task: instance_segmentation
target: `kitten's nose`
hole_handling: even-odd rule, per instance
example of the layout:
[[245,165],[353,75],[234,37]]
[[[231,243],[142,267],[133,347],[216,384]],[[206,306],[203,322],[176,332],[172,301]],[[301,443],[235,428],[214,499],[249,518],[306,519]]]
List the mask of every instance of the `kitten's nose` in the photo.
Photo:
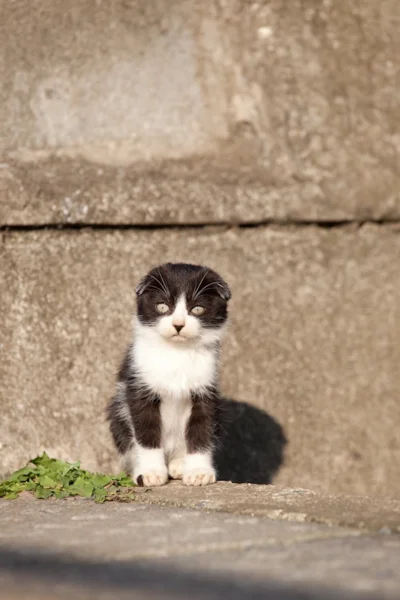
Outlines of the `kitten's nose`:
[[179,334],[182,329],[183,329],[184,325],[174,325],[174,327],[176,330],[178,334]]

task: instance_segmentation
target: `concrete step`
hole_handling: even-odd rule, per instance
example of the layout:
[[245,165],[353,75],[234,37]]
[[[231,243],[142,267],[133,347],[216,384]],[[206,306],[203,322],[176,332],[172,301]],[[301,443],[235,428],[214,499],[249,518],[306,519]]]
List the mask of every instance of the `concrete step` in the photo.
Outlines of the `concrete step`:
[[24,161],[5,158],[0,167],[0,226],[61,224],[140,225],[248,223],[277,222],[329,222],[381,220],[389,221],[400,219],[400,198],[390,190],[391,179],[381,176],[367,194],[361,184],[350,193],[340,194],[334,189],[337,183],[319,182],[307,177],[281,176],[237,153],[224,153],[215,158],[206,157],[188,160],[140,162],[127,166],[120,167],[95,163],[76,158],[62,158],[54,156],[45,160]]
[[[389,226],[339,227],[265,227],[102,231],[93,230],[3,232],[1,246],[1,384],[0,463],[3,473],[15,469],[42,450],[69,460],[81,459],[86,467],[99,470],[115,468],[115,457],[104,420],[104,408],[114,386],[114,374],[129,338],[135,283],[149,267],[166,260],[184,260],[209,264],[225,276],[232,288],[232,326],[224,346],[223,391],[233,399],[248,402],[256,408],[246,410],[248,418],[231,425],[228,460],[239,465],[236,481],[246,481],[251,466],[257,469],[257,457],[273,457],[272,474],[281,463],[284,447],[281,426],[287,439],[286,460],[275,481],[283,484],[333,492],[396,496],[399,492],[400,439],[393,424],[400,419],[400,406],[398,401],[400,352],[400,235]],[[248,432],[246,423],[259,423]]]
[[399,499],[373,498],[366,496],[338,494],[328,494],[303,488],[292,488],[274,485],[235,484],[231,482],[220,482],[213,486],[201,487],[182,486],[180,482],[170,482],[167,486],[152,489],[138,488],[135,497],[137,502],[152,506],[176,507],[249,516],[263,517],[299,523],[316,523],[355,529],[364,533],[379,533],[387,535],[400,533],[400,503]]
[[[318,524],[269,519],[261,516],[250,516],[254,498],[250,490],[245,491],[239,511],[235,510],[235,487],[216,485],[206,490],[195,490],[199,499],[203,495],[203,510],[149,505],[138,503],[97,505],[87,500],[41,501],[28,498],[0,502],[0,599],[23,597],[27,600],[73,598],[141,598],[146,599],[185,598],[270,598],[274,600],[360,599],[397,598],[400,582],[398,564],[400,538],[396,535],[366,533],[358,530]],[[227,501],[223,512],[210,512],[205,499],[224,497]],[[184,486],[177,484],[171,486],[177,500]],[[286,496],[298,497],[295,490],[286,490]],[[264,501],[267,506],[273,495],[267,492]],[[153,492],[141,493],[141,498],[151,498]],[[167,488],[157,491],[159,500]],[[336,500],[328,498],[332,508]]]

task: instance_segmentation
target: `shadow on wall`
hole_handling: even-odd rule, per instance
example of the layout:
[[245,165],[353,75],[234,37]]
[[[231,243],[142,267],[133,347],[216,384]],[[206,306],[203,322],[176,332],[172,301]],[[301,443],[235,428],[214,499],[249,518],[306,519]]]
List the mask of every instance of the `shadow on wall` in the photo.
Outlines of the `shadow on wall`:
[[287,442],[281,425],[267,413],[244,402],[238,402],[226,399],[223,408],[223,426],[220,443],[215,455],[215,461],[219,480],[239,483],[270,484],[284,461],[284,450]]

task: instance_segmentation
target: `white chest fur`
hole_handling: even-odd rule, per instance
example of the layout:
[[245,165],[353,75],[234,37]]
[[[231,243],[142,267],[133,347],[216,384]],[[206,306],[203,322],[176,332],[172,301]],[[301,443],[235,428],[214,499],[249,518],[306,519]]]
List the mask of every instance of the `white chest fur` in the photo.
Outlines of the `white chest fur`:
[[191,391],[201,391],[213,383],[216,371],[216,359],[214,351],[210,348],[191,345],[176,345],[161,338],[157,334],[153,335],[151,331],[141,331],[137,333],[132,350],[136,371],[145,384],[162,398],[173,398],[177,399],[188,396]]
[[186,452],[185,430],[192,408],[191,392],[196,391],[200,392],[213,383],[216,371],[216,355],[210,348],[191,345],[176,345],[163,339],[157,334],[146,328],[138,327],[132,349],[135,371],[148,388],[158,395],[161,401],[162,447],[168,459],[184,456]]
[[177,398],[173,397],[163,397],[161,401],[161,406],[162,446],[168,460],[174,458],[178,458],[186,454],[186,439],[185,434],[188,421],[190,417],[192,406],[191,397],[188,395]]

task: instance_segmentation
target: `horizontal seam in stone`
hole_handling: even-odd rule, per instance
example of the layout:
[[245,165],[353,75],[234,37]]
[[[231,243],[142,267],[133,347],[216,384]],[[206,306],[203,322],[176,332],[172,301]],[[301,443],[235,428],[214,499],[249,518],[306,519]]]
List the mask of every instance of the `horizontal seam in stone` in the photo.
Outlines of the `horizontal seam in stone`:
[[0,231],[8,231],[25,232],[47,230],[65,231],[88,230],[100,231],[149,230],[159,230],[172,229],[170,230],[200,229],[209,227],[222,229],[233,228],[245,229],[258,228],[264,228],[270,226],[279,227],[298,228],[315,227],[323,229],[331,229],[351,227],[362,227],[366,225],[389,226],[400,225],[400,219],[370,219],[360,220],[354,219],[332,220],[314,220],[276,219],[263,220],[244,222],[215,221],[192,223],[153,223],[149,224],[137,223],[126,224],[122,223],[89,223],[81,222],[65,223],[61,222],[51,223],[23,224],[6,224],[0,225]]

